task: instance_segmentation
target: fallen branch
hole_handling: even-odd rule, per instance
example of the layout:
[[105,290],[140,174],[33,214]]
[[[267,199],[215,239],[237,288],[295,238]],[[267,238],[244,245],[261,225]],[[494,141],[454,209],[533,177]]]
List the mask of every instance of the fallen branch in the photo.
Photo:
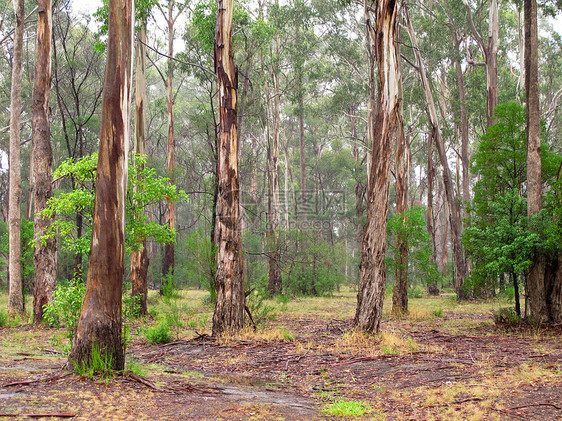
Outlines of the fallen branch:
[[133,373],[129,372],[125,373],[125,378],[131,379],[148,387],[154,390],[162,392],[166,392],[166,390],[161,388],[157,386],[153,383],[148,380],[141,377]]
[[35,379],[31,380],[26,380],[3,384],[2,387],[6,387],[22,385],[28,385],[36,383],[54,381],[68,376],[72,373],[66,373],[64,374],[59,374],[55,376],[51,376],[46,378]]
[[0,413],[0,417],[25,417],[36,418],[49,417],[68,418],[72,418],[76,416],[76,414],[70,413]]
[[558,410],[562,409],[562,408],[554,404],[550,403],[546,402],[548,403],[545,403],[529,404],[515,407],[507,408],[507,410],[514,410],[526,408],[531,407],[546,406],[550,406]]

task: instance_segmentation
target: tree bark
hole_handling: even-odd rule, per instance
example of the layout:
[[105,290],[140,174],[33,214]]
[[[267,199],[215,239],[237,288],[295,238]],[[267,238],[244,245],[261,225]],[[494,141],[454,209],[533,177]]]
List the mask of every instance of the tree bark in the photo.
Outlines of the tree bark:
[[[406,153],[407,146],[406,145],[407,140],[404,131],[403,122],[400,113],[396,129],[396,133],[397,147],[395,157],[396,183],[396,211],[397,215],[404,215],[408,208],[407,193],[408,195],[408,178],[407,178],[409,167],[408,156]],[[408,247],[407,240],[398,234],[395,235],[396,246],[395,261],[396,261],[395,280],[393,295],[393,306],[392,310],[394,314],[406,314],[408,311]],[[403,223],[406,223],[406,217],[402,216]],[[400,92],[402,90],[400,80]]]
[[21,101],[22,70],[23,58],[24,6],[24,0],[13,0],[15,15],[15,23],[13,54],[10,108],[10,143],[9,166],[9,287],[8,310],[11,313],[23,312],[21,261],[21,180],[20,137]]
[[218,0],[218,7],[214,49],[215,65],[215,72],[217,80],[219,112],[218,178],[219,191],[217,205],[217,217],[215,227],[215,240],[217,244],[217,271],[215,280],[217,299],[213,320],[212,334],[217,336],[229,331],[240,330],[244,325],[245,294],[244,290],[242,249],[239,202],[238,155],[237,126],[237,72],[234,64],[232,42],[233,0]]
[[455,259],[456,277],[455,287],[458,298],[461,299],[467,298],[463,288],[464,281],[466,274],[466,263],[461,242],[461,225],[457,203],[455,199],[454,188],[444,145],[442,138],[435,105],[423,63],[419,49],[415,33],[409,17],[408,7],[404,6],[404,12],[408,30],[416,59],[428,107],[428,117],[433,129],[434,140],[443,170],[443,180],[447,201],[449,204],[449,217],[451,225],[451,234],[453,245],[453,251]]
[[[378,333],[381,321],[386,277],[385,266],[386,238],[389,186],[389,168],[391,159],[393,139],[396,127],[400,120],[400,109],[399,86],[400,75],[395,45],[395,39],[397,4],[395,0],[378,0],[372,4],[365,1],[365,14],[369,37],[378,65],[378,101],[376,113],[372,120],[373,152],[369,177],[367,212],[367,220],[362,247],[357,305],[354,321],[354,326],[364,331]],[[374,29],[372,26],[370,10],[371,6],[375,13]]]
[[44,218],[38,214],[46,208],[49,199],[53,196],[52,179],[53,156],[48,115],[51,75],[51,57],[52,21],[51,0],[38,0],[37,42],[36,46],[37,56],[32,101],[32,121],[34,184],[35,197],[34,206],[34,239],[35,243],[34,260],[34,324],[40,323],[43,318],[43,307],[51,301],[56,284],[56,240],[53,236],[47,240],[42,240],[41,237],[52,222],[52,218]]
[[[175,150],[174,127],[173,100],[173,62],[174,52],[173,48],[174,36],[174,27],[175,19],[173,15],[173,11],[175,0],[168,0],[168,16],[166,20],[168,27],[168,56],[170,57],[168,61],[168,71],[166,83],[168,122],[167,153],[167,175],[173,183],[174,160]],[[174,267],[174,243],[166,243],[164,246],[164,252],[162,268],[162,273],[164,277],[173,275]],[[175,205],[173,201],[168,200],[166,209],[165,224],[175,229]]]
[[127,175],[127,151],[129,140],[130,95],[132,66],[134,19],[134,0],[109,0],[109,29],[105,78],[102,102],[101,131],[96,183],[96,191],[92,230],[92,239],[87,280],[86,291],[81,313],[73,339],[69,360],[78,364],[91,364],[93,349],[98,348],[102,356],[112,359],[112,367],[117,370],[122,370],[124,366],[124,356],[122,344],[122,287],[124,271],[124,242],[125,206]]
[[280,263],[280,247],[279,238],[280,216],[280,195],[279,162],[280,118],[280,97],[279,80],[277,72],[277,68],[272,70],[273,84],[273,108],[272,112],[273,132],[269,138],[268,153],[268,212],[269,216],[268,239],[268,261],[269,265],[268,278],[268,291],[273,295],[277,294],[282,292],[282,283]]
[[[145,108],[147,103],[146,86],[146,22],[140,22],[140,28],[137,34],[137,39],[135,47],[135,122],[134,151],[135,155],[145,156],[146,143],[145,122]],[[139,315],[147,315],[147,303],[148,285],[147,278],[149,261],[145,238],[140,245],[139,249],[131,252],[131,294],[134,298],[139,306]]]
[[494,109],[497,105],[498,91],[498,68],[497,57],[498,49],[499,27],[499,23],[498,0],[489,0],[489,19],[488,40],[486,52],[487,91],[487,127],[489,127],[495,123],[493,116]]
[[[542,210],[542,174],[540,148],[540,118],[538,72],[538,43],[537,20],[537,7],[536,0],[524,0],[525,57],[525,73],[527,120],[527,191],[528,217],[531,218]],[[527,296],[529,313],[526,315],[536,322],[541,323],[548,321],[548,313],[546,303],[546,296],[544,276],[544,257],[537,253],[527,276]]]

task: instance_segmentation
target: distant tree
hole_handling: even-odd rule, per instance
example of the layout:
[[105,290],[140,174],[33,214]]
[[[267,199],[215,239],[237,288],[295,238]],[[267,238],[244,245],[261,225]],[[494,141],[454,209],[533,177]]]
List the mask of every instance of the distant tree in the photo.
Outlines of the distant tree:
[[20,206],[21,202],[20,143],[21,99],[23,55],[24,12],[24,0],[14,0],[15,23],[11,87],[10,114],[10,122],[9,187],[9,292],[8,311],[13,313],[23,311],[22,286],[21,263],[21,242],[20,231],[21,223]]
[[132,0],[109,0],[109,30],[104,90],[102,101],[102,124],[98,162],[91,252],[89,262],[86,290],[82,311],[73,339],[69,360],[78,364],[91,364],[93,350],[96,346],[104,357],[111,360],[113,369],[121,370],[125,367],[122,343],[122,318],[121,305],[124,268],[124,234],[127,173],[127,152],[129,137],[130,92],[132,73],[134,18],[134,5]]

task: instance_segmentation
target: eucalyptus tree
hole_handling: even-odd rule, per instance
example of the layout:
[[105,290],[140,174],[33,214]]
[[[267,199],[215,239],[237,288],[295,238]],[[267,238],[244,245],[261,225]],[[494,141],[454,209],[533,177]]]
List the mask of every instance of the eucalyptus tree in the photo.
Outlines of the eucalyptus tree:
[[20,205],[21,201],[20,144],[21,98],[23,56],[24,14],[24,0],[14,0],[15,24],[13,50],[12,77],[11,85],[10,120],[9,187],[9,260],[8,264],[9,276],[9,291],[8,312],[23,312],[21,265],[21,245],[20,228],[21,224]]
[[244,325],[245,295],[243,273],[243,262],[240,217],[240,195],[238,173],[237,102],[237,78],[232,41],[232,30],[234,7],[233,0],[218,0],[214,51],[216,76],[217,80],[219,125],[218,126],[218,168],[217,172],[218,188],[217,215],[215,226],[215,238],[217,250],[217,268],[215,285],[217,298],[213,319],[212,333],[216,336],[226,332],[240,330]]
[[43,218],[40,214],[47,205],[53,194],[52,182],[53,178],[53,153],[51,141],[51,133],[49,121],[49,101],[51,78],[52,13],[52,7],[51,0],[38,0],[38,14],[35,73],[33,90],[32,109],[33,165],[35,201],[34,212],[34,237],[35,241],[34,262],[34,323],[42,322],[44,306],[50,302],[55,288],[56,280],[56,243],[54,239],[42,240],[44,232],[52,222],[50,218]]
[[91,364],[96,348],[104,359],[111,362],[112,368],[122,370],[124,366],[124,357],[122,343],[122,324],[121,301],[124,270],[124,234],[127,167],[127,153],[129,138],[130,92],[132,73],[134,19],[134,4],[132,0],[110,0],[108,18],[108,41],[104,88],[102,100],[102,124],[98,162],[92,239],[85,296],[80,317],[74,335],[69,359],[78,365]]
[[[392,145],[397,125],[401,124],[399,89],[400,76],[395,44],[398,2],[392,0],[378,0],[373,3],[365,1],[366,20],[368,39],[378,65],[378,98],[376,111],[372,109],[373,116],[368,122],[373,125],[371,129],[373,145],[372,159],[369,175],[369,185],[367,193],[367,220],[363,242],[359,278],[359,287],[354,324],[357,328],[370,332],[378,332],[380,328],[386,278],[385,263],[386,240],[389,188],[389,170],[392,151]],[[374,11],[372,16],[369,10]]]

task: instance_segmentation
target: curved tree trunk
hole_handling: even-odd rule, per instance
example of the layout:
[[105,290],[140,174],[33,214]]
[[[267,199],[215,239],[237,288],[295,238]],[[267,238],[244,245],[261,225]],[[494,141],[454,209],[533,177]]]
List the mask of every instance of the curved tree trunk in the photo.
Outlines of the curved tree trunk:
[[217,298],[213,319],[212,334],[216,336],[226,332],[240,330],[244,325],[245,291],[244,292],[242,249],[239,201],[237,122],[237,74],[233,59],[232,38],[233,0],[218,0],[218,8],[214,50],[215,64],[215,72],[217,80],[219,112],[218,178],[218,187],[217,214],[215,226],[215,239],[217,247],[217,270],[215,282]]
[[[400,121],[400,111],[399,84],[400,76],[395,44],[395,37],[397,4],[395,0],[378,0],[373,4],[369,4],[365,0],[365,11],[369,40],[373,45],[373,49],[378,65],[378,100],[376,112],[372,120],[373,152],[369,176],[369,182],[367,198],[367,217],[360,264],[358,302],[354,320],[354,326],[364,331],[377,333],[380,329],[386,277],[385,268],[386,237],[389,189],[389,168],[391,159],[393,138],[396,126]],[[369,10],[371,6],[375,12],[375,20],[373,29]]]
[[37,55],[32,102],[32,123],[34,182],[35,199],[34,204],[34,238],[35,242],[34,261],[34,323],[40,323],[43,318],[43,306],[50,302],[56,285],[56,239],[53,237],[45,241],[40,239],[53,220],[49,218],[44,218],[38,215],[47,205],[48,200],[53,196],[52,179],[53,154],[51,144],[50,127],[48,117],[48,112],[51,76],[51,43],[52,23],[51,0],[38,0],[37,48]]
[[[146,143],[145,122],[145,108],[147,104],[146,87],[146,22],[140,22],[141,27],[137,34],[137,39],[135,47],[135,125],[134,148],[135,155],[144,156]],[[136,250],[131,253],[131,284],[132,288],[131,293],[139,305],[139,315],[147,315],[147,299],[148,289],[147,278],[149,262],[146,240],[143,240],[138,251]]]
[[120,370],[124,368],[124,357],[122,345],[122,287],[124,271],[124,241],[125,207],[127,176],[127,151],[129,138],[130,90],[132,75],[132,63],[134,20],[134,0],[109,0],[109,31],[102,108],[100,145],[97,170],[95,204],[93,217],[91,250],[88,270],[86,292],[81,313],[73,339],[69,360],[79,364],[87,364],[91,362],[93,348],[97,347],[103,356],[112,358],[113,369]]
[[10,109],[10,142],[9,165],[9,263],[8,271],[9,275],[9,291],[8,312],[14,313],[23,311],[21,263],[21,189],[20,130],[22,73],[23,53],[24,11],[24,0],[13,0],[16,22],[14,36]]

